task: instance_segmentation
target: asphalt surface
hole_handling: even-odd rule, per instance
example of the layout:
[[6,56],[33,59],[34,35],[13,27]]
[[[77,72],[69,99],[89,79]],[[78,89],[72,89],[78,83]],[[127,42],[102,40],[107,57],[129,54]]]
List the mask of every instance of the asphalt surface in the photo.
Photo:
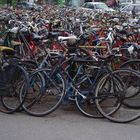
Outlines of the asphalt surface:
[[51,114],[47,116],[39,118],[30,116],[24,113],[16,113],[11,115],[7,114],[0,113],[0,140],[140,140],[140,119],[135,121],[128,124],[120,124],[112,123],[107,120],[100,119],[96,119],[88,118],[80,114],[78,110],[72,107],[62,107],[58,109],[58,110]]

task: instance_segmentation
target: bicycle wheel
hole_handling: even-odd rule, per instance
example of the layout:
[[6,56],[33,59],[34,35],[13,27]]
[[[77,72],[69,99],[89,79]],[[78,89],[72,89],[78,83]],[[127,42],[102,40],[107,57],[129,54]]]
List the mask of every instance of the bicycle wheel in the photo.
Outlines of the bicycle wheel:
[[96,106],[94,97],[94,93],[92,93],[91,92],[92,89],[92,92],[94,92],[94,89],[92,88],[95,88],[96,84],[94,81],[98,71],[97,69],[93,69],[93,67],[90,71],[90,66],[85,67],[85,66],[84,64],[82,68],[82,65],[81,68],[79,72],[79,75],[75,78],[75,82],[78,88],[79,92],[79,94],[77,91],[76,104],[78,108],[81,113],[88,117],[99,118],[103,117],[102,116],[98,110]]
[[[123,103],[126,102],[128,100],[127,96],[129,96],[130,95],[132,90],[135,91],[134,89],[137,88],[135,89],[139,88],[139,84],[136,80],[140,80],[140,75],[134,71],[126,69],[120,69],[106,75],[102,78],[100,80],[96,88],[95,95],[96,101],[95,99],[96,105],[101,114],[108,119],[114,122],[123,123],[132,122],[130,121],[136,120],[140,115],[140,111],[137,109],[133,109],[128,107]],[[110,82],[112,83],[112,87],[110,90],[106,90],[106,86],[108,86],[108,82]],[[129,100],[133,101],[133,97],[131,98],[129,98]]]
[[[19,109],[22,105],[23,101],[24,103],[24,98],[23,96],[23,100],[21,103],[19,100],[19,96],[20,90],[23,84],[24,84],[24,87],[28,88],[28,75],[26,71],[25,72],[24,68],[18,65],[9,65],[4,67],[4,71],[0,73],[0,79],[3,81],[0,83],[5,83],[4,88],[6,84],[6,88],[7,87],[5,94],[3,94],[3,91],[0,92],[4,95],[2,95],[1,96],[1,103],[2,103],[0,107],[0,111],[6,113],[13,113]],[[25,96],[26,91],[24,90],[23,91]]]
[[[132,90],[130,95],[128,96],[127,97],[127,101],[124,102],[125,105],[129,107],[134,108],[140,109],[140,101],[139,103],[140,97],[140,91],[138,87],[137,89],[134,89],[138,91],[137,92]],[[139,74],[140,72],[140,60],[139,59],[136,59],[128,61],[121,65],[121,68],[127,68],[132,69],[138,72]],[[136,81],[139,83],[140,83],[140,81]],[[133,98],[133,102],[131,99],[131,98]],[[131,101],[128,100],[130,99]]]
[[[66,88],[65,87],[65,82],[61,74],[57,73],[51,75],[52,70],[46,69],[44,69],[46,68],[35,71],[30,77],[30,83],[27,94],[26,93],[25,101],[23,105],[24,110],[29,114],[38,117],[46,115],[52,112],[57,109],[59,105],[60,105],[63,98],[64,97]],[[20,99],[22,103],[22,94],[20,94]]]
[[133,59],[128,61],[127,61],[120,66],[120,68],[123,68],[132,69],[140,73],[140,60],[138,59]]

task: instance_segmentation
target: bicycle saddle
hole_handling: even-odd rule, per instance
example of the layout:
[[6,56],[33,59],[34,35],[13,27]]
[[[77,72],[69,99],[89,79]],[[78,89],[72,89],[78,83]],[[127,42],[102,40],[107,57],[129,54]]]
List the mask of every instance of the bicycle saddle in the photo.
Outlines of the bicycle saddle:
[[14,55],[15,53],[14,49],[4,46],[0,46],[0,52],[1,52],[7,55]]

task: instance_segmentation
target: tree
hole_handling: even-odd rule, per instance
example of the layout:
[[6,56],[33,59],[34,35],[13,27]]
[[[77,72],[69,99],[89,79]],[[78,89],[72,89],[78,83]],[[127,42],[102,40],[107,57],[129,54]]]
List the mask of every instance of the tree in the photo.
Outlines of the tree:
[[7,6],[12,6],[12,0],[7,0],[7,4],[6,2]]

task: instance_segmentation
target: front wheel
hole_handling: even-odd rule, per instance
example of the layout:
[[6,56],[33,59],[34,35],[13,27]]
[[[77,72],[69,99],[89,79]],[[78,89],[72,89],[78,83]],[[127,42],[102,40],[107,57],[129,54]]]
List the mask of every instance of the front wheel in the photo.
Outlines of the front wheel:
[[[139,88],[139,82],[136,82],[140,80],[140,75],[136,72],[131,70],[125,69],[120,69],[108,74],[101,78],[101,79],[97,85],[95,93],[95,96],[96,100],[95,100],[97,108],[104,117],[114,122],[123,123],[125,123],[130,122],[139,118],[140,114],[140,110],[132,108],[129,107],[124,104],[128,99],[128,97],[130,97],[131,92],[137,92],[137,90],[134,90]],[[110,82],[112,83],[112,87],[110,90],[106,90],[106,88]],[[133,97],[131,98],[129,98],[129,102],[133,101]]]
[[[125,105],[131,108],[140,109],[140,101],[139,103],[140,99],[140,92],[139,87],[136,89],[134,89],[138,91],[137,92],[135,91],[136,92],[131,91],[131,94],[128,96],[126,97],[130,98],[130,100],[130,102],[128,98],[127,101],[124,102]],[[127,68],[137,71],[139,74],[140,72],[140,60],[138,59],[132,59],[134,60],[130,60],[121,65],[121,68],[126,68],[129,69]],[[140,83],[140,81],[136,81],[139,83]],[[131,98],[133,98],[133,102],[131,99]]]
[[[22,85],[27,88],[28,86],[29,79],[28,78],[28,74],[24,69],[24,68],[18,65],[11,65],[11,64],[9,65],[4,67],[4,70],[0,72],[0,91],[1,91],[0,93],[4,95],[1,95],[1,101],[2,105],[0,107],[0,111],[6,113],[13,113],[19,109],[24,101],[24,96],[22,102],[19,101],[19,96]],[[5,82],[5,85],[3,85],[4,88],[5,86],[5,90],[3,90],[1,89],[2,87],[2,83],[4,84]],[[25,92],[26,92],[24,89],[23,93],[25,96]]]
[[[30,82],[25,99],[23,106],[24,109],[28,114],[39,117],[42,116],[49,114],[57,109],[61,103],[66,91],[66,87],[65,81],[63,77],[60,73],[54,73],[52,76],[52,71],[53,70],[44,68],[36,71],[30,76]],[[20,100],[22,103],[22,99],[23,95],[21,93],[20,95]]]

